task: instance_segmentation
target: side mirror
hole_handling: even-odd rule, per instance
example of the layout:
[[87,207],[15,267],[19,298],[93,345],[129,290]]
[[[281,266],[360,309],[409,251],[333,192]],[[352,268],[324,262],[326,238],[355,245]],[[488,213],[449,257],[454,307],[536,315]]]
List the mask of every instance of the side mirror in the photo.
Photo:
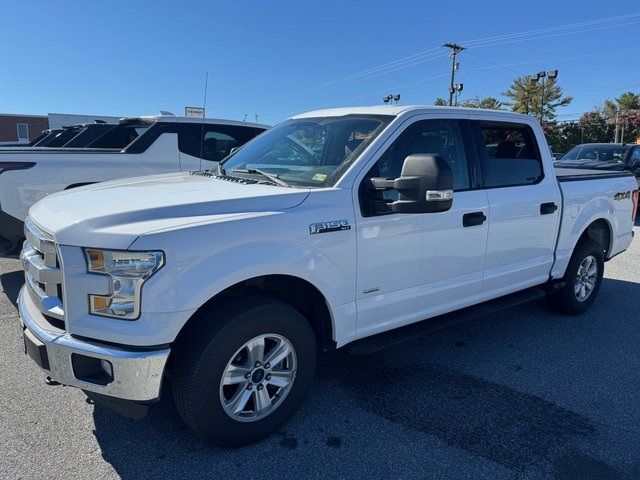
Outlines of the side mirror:
[[407,157],[403,164],[401,176],[394,180],[375,178],[370,179],[374,190],[382,191],[394,189],[400,194],[398,200],[387,205],[387,210],[396,213],[432,213],[448,211],[452,207],[453,197],[453,174],[449,165],[440,155],[422,154],[414,154]]
[[627,162],[626,168],[627,168],[634,171],[640,169],[640,157],[631,157]]

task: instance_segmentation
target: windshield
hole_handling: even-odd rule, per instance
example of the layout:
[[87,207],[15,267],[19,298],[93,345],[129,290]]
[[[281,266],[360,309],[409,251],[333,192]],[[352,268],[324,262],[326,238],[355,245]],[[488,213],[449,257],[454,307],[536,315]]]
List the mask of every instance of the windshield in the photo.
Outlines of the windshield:
[[574,161],[578,160],[607,162],[612,163],[619,163],[623,162],[626,153],[629,147],[621,145],[608,145],[578,145],[565,154],[561,159],[561,161]]
[[271,174],[291,185],[310,186],[318,187],[332,185],[353,161],[389,123],[393,117],[373,115],[350,115],[339,117],[311,118],[288,120],[267,131],[246,144],[222,162],[220,172],[227,175],[254,174],[253,170],[257,169]]

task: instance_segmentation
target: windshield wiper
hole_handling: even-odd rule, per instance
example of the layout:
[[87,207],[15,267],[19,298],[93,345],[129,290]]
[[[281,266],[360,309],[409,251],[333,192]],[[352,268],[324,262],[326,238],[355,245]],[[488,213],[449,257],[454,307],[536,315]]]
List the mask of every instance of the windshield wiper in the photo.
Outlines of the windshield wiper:
[[234,169],[230,172],[235,173],[239,173],[258,174],[263,176],[273,183],[280,186],[287,187],[291,187],[291,185],[286,182],[278,177],[277,175],[271,174],[262,170],[253,168],[247,169]]

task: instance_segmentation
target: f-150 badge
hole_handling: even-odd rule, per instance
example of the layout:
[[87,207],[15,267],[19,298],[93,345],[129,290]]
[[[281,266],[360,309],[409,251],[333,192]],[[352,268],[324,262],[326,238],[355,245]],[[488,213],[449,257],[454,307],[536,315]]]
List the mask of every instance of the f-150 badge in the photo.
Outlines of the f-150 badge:
[[310,234],[316,234],[334,232],[339,231],[350,230],[351,226],[348,220],[336,220],[334,221],[320,222],[309,225]]

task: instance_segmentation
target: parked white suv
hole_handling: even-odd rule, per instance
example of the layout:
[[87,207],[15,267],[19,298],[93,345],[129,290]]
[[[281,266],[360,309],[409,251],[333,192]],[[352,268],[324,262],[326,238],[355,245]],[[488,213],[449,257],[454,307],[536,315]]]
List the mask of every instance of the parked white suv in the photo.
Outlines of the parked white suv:
[[[21,255],[27,281],[18,298],[27,352],[52,380],[85,390],[96,401],[136,416],[144,413],[143,405],[171,393],[183,420],[202,438],[220,445],[233,446],[251,442],[278,430],[300,406],[314,375],[317,348],[342,347],[356,340],[538,285],[545,285],[558,308],[569,315],[583,312],[594,302],[603,278],[604,262],[629,248],[638,194],[635,178],[623,172],[563,171],[557,178],[541,127],[530,117],[503,112],[431,107],[382,106],[315,111],[291,118],[246,144],[213,170],[115,181],[52,195],[30,208],[25,248]],[[163,379],[169,377],[172,391],[161,391]]]
[[0,253],[11,251],[23,240],[24,220],[30,207],[39,200],[50,194],[84,185],[115,179],[162,173],[205,169],[210,168],[236,148],[266,130],[267,126],[236,121],[160,115],[156,116],[121,119],[118,125],[103,124],[80,125],[61,130],[45,147],[13,148],[0,151]]

